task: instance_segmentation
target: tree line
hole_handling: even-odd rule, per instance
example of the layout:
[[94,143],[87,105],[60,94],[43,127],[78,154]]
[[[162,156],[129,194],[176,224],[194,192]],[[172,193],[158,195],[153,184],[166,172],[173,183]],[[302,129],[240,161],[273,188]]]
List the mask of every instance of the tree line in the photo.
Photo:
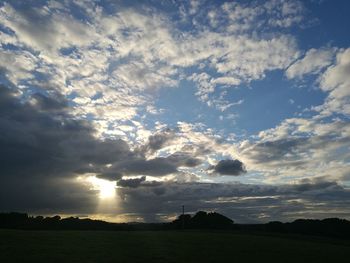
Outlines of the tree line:
[[208,212],[200,211],[193,215],[185,214],[181,215],[174,221],[167,223],[112,223],[99,220],[94,220],[87,218],[70,217],[66,218],[62,218],[58,215],[50,217],[36,216],[30,216],[26,213],[18,213],[14,212],[8,213],[0,213],[0,228],[11,229],[36,230],[94,230],[117,231],[152,230],[168,230],[207,229],[233,231],[248,233],[276,233],[299,234],[323,236],[329,236],[343,238],[350,238],[350,221],[344,219],[334,218],[329,218],[321,220],[315,219],[298,219],[292,222],[284,223],[276,221],[263,224],[237,224],[227,217],[215,212]]

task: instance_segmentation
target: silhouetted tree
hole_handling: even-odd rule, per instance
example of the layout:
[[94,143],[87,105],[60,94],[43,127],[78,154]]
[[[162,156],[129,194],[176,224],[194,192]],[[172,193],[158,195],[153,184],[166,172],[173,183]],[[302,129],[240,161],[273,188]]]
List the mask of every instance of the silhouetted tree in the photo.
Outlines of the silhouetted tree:
[[199,229],[202,228],[211,228],[218,229],[231,228],[233,225],[233,221],[230,219],[220,214],[215,212],[211,213],[209,213],[202,211],[198,211],[192,218],[189,214],[179,216],[174,222],[173,220],[173,225],[174,225],[178,228],[181,226],[183,218],[185,217],[184,222],[185,220],[185,228]]

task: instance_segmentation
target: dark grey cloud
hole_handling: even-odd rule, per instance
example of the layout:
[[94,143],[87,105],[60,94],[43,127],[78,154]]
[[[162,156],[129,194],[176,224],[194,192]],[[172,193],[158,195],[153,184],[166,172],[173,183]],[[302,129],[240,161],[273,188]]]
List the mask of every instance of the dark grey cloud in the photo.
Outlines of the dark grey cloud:
[[345,131],[349,129],[350,123],[343,121],[339,121],[332,123],[332,128],[321,129],[322,135],[315,135],[305,134],[298,136],[290,136],[276,140],[272,139],[265,141],[249,145],[247,148],[243,149],[242,154],[255,163],[259,163],[268,166],[278,166],[291,167],[295,169],[310,169],[308,166],[312,161],[304,157],[307,155],[312,156],[313,153],[317,152],[319,153],[328,151],[330,159],[346,160],[346,155],[334,150],[335,149],[343,147],[350,144],[350,138]]
[[168,142],[175,137],[175,132],[170,129],[165,129],[163,131],[153,135],[149,136],[147,147],[148,150],[154,151],[158,150],[164,147],[167,143]]
[[[120,178],[121,176],[140,175],[162,176],[177,173],[179,167],[195,167],[201,164],[202,160],[196,156],[196,153],[191,153],[184,151],[179,151],[164,157],[156,157],[152,159],[145,158],[149,152],[153,152],[157,149],[161,148],[162,143],[156,145],[152,145],[154,136],[151,136],[148,142],[134,151],[125,158],[121,158],[117,161],[112,163],[110,167],[102,169],[97,169],[95,172],[99,173],[98,177],[102,178],[115,180]],[[170,136],[172,137],[176,136],[172,130],[168,129],[156,136],[162,138]]]
[[121,179],[117,181],[117,186],[126,187],[137,188],[143,182],[145,182],[146,178],[146,176],[143,176],[139,178],[125,179]]
[[0,211],[20,211],[39,214],[72,214],[85,213],[92,214],[96,212],[96,208],[98,204],[98,190],[92,190],[90,185],[83,184],[75,179],[52,177],[34,176],[29,174],[25,177],[18,178],[16,177],[4,176],[0,177]]
[[338,188],[338,189],[342,188],[335,182],[325,181],[321,181],[319,182],[314,182],[316,183],[309,182],[301,183],[296,185],[292,185],[292,189],[294,189],[299,192],[306,192],[311,191],[315,192],[321,190],[330,189],[334,189]]
[[178,167],[194,167],[200,164],[202,162],[197,158],[192,157],[188,154],[182,153],[176,153],[165,157],[158,157],[148,160],[143,157],[130,155],[128,158],[123,159],[114,163],[107,169],[100,171],[99,177],[114,180],[123,175],[127,176],[130,175],[141,175],[162,176],[170,174],[178,173]]
[[91,191],[88,186],[78,183],[75,178],[79,172],[92,172],[96,169],[100,169],[108,162],[113,162],[131,154],[128,146],[124,141],[118,140],[113,141],[109,140],[103,141],[97,140],[93,135],[94,130],[88,123],[70,118],[66,102],[59,96],[48,97],[44,94],[34,94],[29,97],[19,97],[20,93],[16,90],[0,86],[0,188],[0,210],[17,210],[32,212],[36,211],[49,212],[74,212],[74,210],[86,212],[93,212],[96,207],[96,191]]
[[236,159],[234,160],[227,159],[225,160],[220,160],[216,165],[209,167],[208,171],[209,170],[211,170],[215,173],[222,175],[229,175],[238,176],[243,174],[246,173],[246,169],[243,163],[240,161]]
[[[0,91],[0,158],[3,164],[1,168],[1,176],[21,176],[42,175],[46,177],[51,176],[66,176],[83,169],[93,171],[93,167],[115,161],[131,154],[128,146],[124,141],[118,140],[113,141],[109,140],[103,141],[98,140],[92,135],[94,131],[92,127],[86,122],[72,119],[66,111],[66,104],[61,101],[56,101],[52,98],[47,98],[43,95],[35,94],[29,102],[21,101],[21,99],[15,96],[14,91],[1,86]],[[55,113],[51,112],[54,107]],[[33,100],[37,102],[33,104]]]
[[51,92],[50,97],[44,95],[40,93],[36,93],[31,96],[31,100],[30,101],[33,106],[39,110],[50,111],[62,111],[62,109],[66,109],[68,106],[68,104],[66,100],[62,95],[57,93],[58,92]]
[[[76,181],[76,175],[87,173],[98,173],[100,177],[118,180],[118,194],[121,198],[119,205],[121,213],[138,215],[150,221],[159,220],[165,215],[176,215],[184,203],[188,212],[194,212],[200,210],[214,210],[222,213],[239,222],[250,222],[276,220],[289,220],[301,217],[324,217],[335,216],[350,217],[350,191],[336,182],[321,180],[306,180],[294,185],[277,186],[234,184],[223,184],[191,182],[182,183],[170,182],[147,182],[144,177],[136,179],[121,179],[123,175],[164,175],[178,172],[178,167],[193,167],[200,163],[200,158],[185,151],[175,153],[167,157],[147,159],[139,152],[131,151],[127,143],[121,140],[98,140],[93,136],[94,130],[88,123],[70,117],[66,103],[59,96],[35,95],[24,101],[14,89],[0,87],[0,209],[4,211],[24,211],[32,213],[95,213],[98,201],[96,190],[91,190],[89,186]],[[211,169],[218,174],[238,175],[245,171],[243,163],[237,160],[222,160]]]
[[180,167],[180,166],[185,167],[193,167],[197,166],[203,162],[198,158],[195,157],[188,153],[182,152],[175,152],[167,157],[167,160],[175,164]]
[[135,156],[131,154],[128,158],[122,159],[114,163],[108,168],[104,167],[96,169],[95,172],[99,173],[98,177],[106,179],[115,180],[119,180],[122,176],[139,175],[143,175],[162,176],[178,172],[176,164],[172,163],[166,158],[156,158],[147,160],[143,157]]
[[[21,204],[27,204],[27,208],[39,209],[41,201],[43,210],[51,206],[52,211],[67,204],[67,209],[75,204],[89,207],[96,194],[85,187],[76,185],[73,181],[79,174],[94,173],[102,178],[116,180],[121,179],[123,175],[144,175],[161,176],[178,172],[178,168],[183,166],[192,167],[198,164],[200,160],[183,153],[178,153],[165,157],[146,159],[144,155],[137,151],[131,151],[127,143],[122,140],[97,140],[93,135],[95,131],[88,122],[75,119],[69,114],[69,107],[63,97],[54,93],[38,93],[24,96],[14,88],[0,87],[0,172],[1,188],[6,189],[1,191],[1,199],[6,201],[0,203],[0,208],[9,209],[13,204],[13,209],[21,207]],[[67,194],[63,185],[68,185],[67,181],[71,180],[74,190],[70,188],[76,195]],[[144,185],[154,186],[159,184],[145,181]],[[119,185],[126,186],[127,182],[121,181]],[[80,195],[85,198],[75,198]],[[17,191],[13,190],[17,185]]]
[[[148,142],[139,149],[138,148],[138,152],[143,156],[161,149],[168,145],[178,136],[175,129],[168,128],[161,131],[156,134],[149,136]],[[178,167],[181,166],[190,167],[194,167],[200,164],[201,160],[196,156],[207,154],[204,152],[199,152],[197,148],[192,145],[184,145],[181,150],[172,154],[165,159]]]
[[[307,144],[308,144],[308,138],[301,137],[299,138],[285,138],[276,140],[272,140],[258,143],[253,146],[246,154],[250,157],[257,162],[261,163],[265,163],[274,162],[280,160],[290,161],[294,161],[298,160],[296,155],[300,148]],[[302,165],[305,163],[301,162],[296,164]]]
[[225,214],[237,222],[246,223],[266,222],[271,220],[290,221],[299,218],[320,218],[340,216],[346,218],[350,218],[350,190],[341,186],[335,182],[327,181],[321,181],[319,182],[309,182],[311,187],[304,189],[305,183],[290,185],[277,185],[229,184],[207,183],[183,183],[165,182],[161,185],[150,188],[141,186],[137,188],[120,188],[119,193],[123,201],[121,203],[125,208],[125,212],[135,214],[151,221],[157,219],[154,215],[175,215],[181,212],[181,205],[185,205],[185,210],[189,213],[194,213],[199,210],[216,211]]
[[30,97],[28,102],[23,101],[14,94],[15,90],[11,90],[5,87],[0,88],[0,122],[1,126],[0,149],[0,157],[4,164],[1,174],[22,175],[30,173],[35,175],[42,174],[46,176],[55,175],[65,176],[74,173],[98,173],[102,177],[118,180],[122,175],[147,175],[160,176],[178,172],[177,168],[181,166],[193,167],[199,164],[200,160],[184,153],[176,153],[167,157],[159,157],[147,160],[142,153],[131,151],[127,143],[122,140],[98,140],[93,136],[94,130],[87,122],[71,118],[68,113],[67,104],[62,98],[57,96],[53,98],[42,94],[35,94]]

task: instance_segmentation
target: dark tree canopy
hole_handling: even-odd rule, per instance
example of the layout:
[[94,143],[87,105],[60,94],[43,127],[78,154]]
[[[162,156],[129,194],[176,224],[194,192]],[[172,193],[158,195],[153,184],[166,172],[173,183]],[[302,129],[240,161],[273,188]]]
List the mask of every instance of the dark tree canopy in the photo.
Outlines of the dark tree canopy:
[[199,211],[192,217],[189,215],[182,215],[177,219],[173,222],[174,225],[183,227],[183,224],[185,228],[213,228],[217,229],[228,228],[232,227],[234,221],[218,213],[214,212],[210,212],[208,213],[203,211]]

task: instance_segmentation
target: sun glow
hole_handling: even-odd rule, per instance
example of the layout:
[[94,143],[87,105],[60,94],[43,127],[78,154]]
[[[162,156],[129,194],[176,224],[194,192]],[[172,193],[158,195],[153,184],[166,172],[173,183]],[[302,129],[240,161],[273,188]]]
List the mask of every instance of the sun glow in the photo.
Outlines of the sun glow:
[[95,176],[90,176],[85,179],[90,183],[91,183],[94,190],[98,190],[99,192],[99,198],[104,199],[111,199],[115,197],[116,193],[116,182],[114,181],[110,181],[98,178]]
[[97,200],[96,204],[95,213],[99,215],[115,215],[119,213],[121,209],[120,206],[120,198],[117,193],[116,181],[111,181],[103,179],[98,178],[95,174],[86,174],[82,176],[78,176],[77,179],[79,182],[86,186],[87,190],[91,190],[95,193]]

